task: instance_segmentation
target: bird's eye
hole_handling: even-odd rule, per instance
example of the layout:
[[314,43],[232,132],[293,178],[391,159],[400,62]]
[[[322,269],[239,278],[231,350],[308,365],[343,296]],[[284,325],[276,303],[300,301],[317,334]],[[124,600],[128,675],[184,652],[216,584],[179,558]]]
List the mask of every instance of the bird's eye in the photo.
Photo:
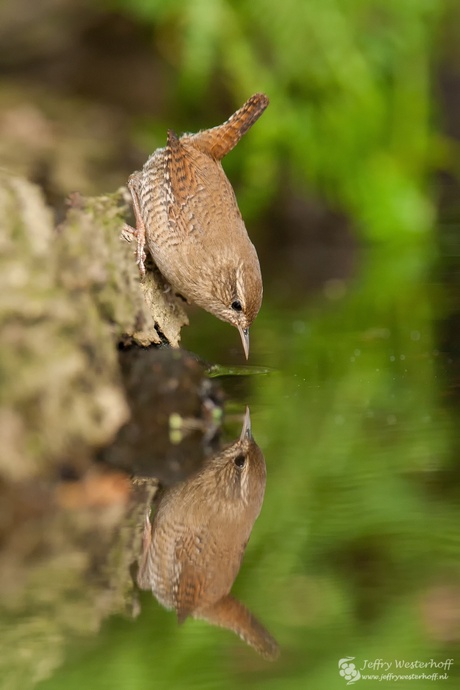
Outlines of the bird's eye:
[[246,459],[244,455],[242,454],[238,455],[237,455],[234,460],[234,463],[237,467],[242,468],[245,464]]
[[240,301],[238,300],[236,300],[232,302],[231,307],[234,311],[239,312],[243,311],[242,310],[242,306]]

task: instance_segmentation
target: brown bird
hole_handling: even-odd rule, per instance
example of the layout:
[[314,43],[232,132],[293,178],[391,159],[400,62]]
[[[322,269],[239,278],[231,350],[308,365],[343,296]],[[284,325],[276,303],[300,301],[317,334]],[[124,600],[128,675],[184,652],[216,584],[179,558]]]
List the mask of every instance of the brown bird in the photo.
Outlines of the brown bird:
[[152,153],[141,171],[130,175],[128,186],[132,196],[136,225],[136,230],[125,225],[126,230],[137,237],[137,259],[141,274],[145,273],[145,244],[157,267],[176,292],[239,330],[246,358],[249,353],[249,329],[261,306],[263,288],[259,262],[255,248],[249,238],[231,185],[224,172],[220,161],[233,148],[268,106],[268,98],[262,94],[255,94],[222,125],[194,134],[185,134],[178,138],[172,131],[168,131],[167,146]]
[[140,561],[137,581],[140,589],[151,589],[158,601],[165,607],[176,611],[180,623],[190,616],[233,631],[266,658],[275,659],[280,652],[276,641],[244,605],[229,594],[240,567],[253,525],[261,510],[266,482],[266,470],[264,456],[252,437],[249,410],[247,409],[240,439],[208,460],[205,466],[191,478],[165,490],[160,498],[151,524],[147,515],[144,532],[143,550]]

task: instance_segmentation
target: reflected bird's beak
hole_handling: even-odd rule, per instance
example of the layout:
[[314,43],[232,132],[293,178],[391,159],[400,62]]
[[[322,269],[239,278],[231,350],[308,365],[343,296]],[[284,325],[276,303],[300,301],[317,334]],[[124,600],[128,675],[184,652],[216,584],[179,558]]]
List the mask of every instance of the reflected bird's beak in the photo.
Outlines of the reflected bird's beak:
[[251,421],[250,416],[250,412],[249,407],[246,407],[245,418],[244,416],[243,426],[240,437],[240,441],[243,441],[245,438],[252,439]]
[[249,328],[244,329],[238,325],[238,329],[240,334],[243,347],[245,355],[245,358],[248,359],[249,353]]

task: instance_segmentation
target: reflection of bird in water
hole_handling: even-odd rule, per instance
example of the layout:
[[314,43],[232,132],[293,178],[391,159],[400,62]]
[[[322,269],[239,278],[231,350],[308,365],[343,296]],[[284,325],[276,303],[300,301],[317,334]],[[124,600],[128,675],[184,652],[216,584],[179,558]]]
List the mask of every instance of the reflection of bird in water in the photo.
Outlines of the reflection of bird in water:
[[191,478],[166,490],[161,496],[152,523],[146,518],[143,548],[138,575],[138,586],[143,589],[150,589],[161,604],[167,608],[176,610],[179,622],[183,622],[189,615],[232,630],[267,659],[275,659],[279,652],[277,643],[246,607],[229,594],[240,567],[253,525],[261,510],[266,482],[266,468],[262,453],[252,437],[249,412],[247,408],[240,439],[209,459],[201,470]]

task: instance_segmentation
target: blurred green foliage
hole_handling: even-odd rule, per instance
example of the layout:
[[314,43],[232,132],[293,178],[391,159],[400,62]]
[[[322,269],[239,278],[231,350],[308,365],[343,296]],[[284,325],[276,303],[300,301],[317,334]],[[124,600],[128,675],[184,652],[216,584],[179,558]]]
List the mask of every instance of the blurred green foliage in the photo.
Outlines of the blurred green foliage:
[[[441,144],[433,119],[432,86],[432,55],[438,27],[446,0],[250,0],[111,0],[120,10],[135,16],[153,28],[153,40],[170,68],[170,93],[184,128],[190,130],[191,114],[202,104],[202,113],[212,110],[217,98],[229,101],[234,110],[253,92],[264,91],[271,97],[271,107],[251,133],[243,152],[233,153],[231,163],[240,181],[239,200],[247,217],[269,203],[281,185],[298,193],[321,196],[332,206],[347,211],[365,238],[400,243],[422,239],[432,225],[433,207],[430,197],[429,175],[440,155]],[[201,115],[200,128],[219,122],[204,121]]]

